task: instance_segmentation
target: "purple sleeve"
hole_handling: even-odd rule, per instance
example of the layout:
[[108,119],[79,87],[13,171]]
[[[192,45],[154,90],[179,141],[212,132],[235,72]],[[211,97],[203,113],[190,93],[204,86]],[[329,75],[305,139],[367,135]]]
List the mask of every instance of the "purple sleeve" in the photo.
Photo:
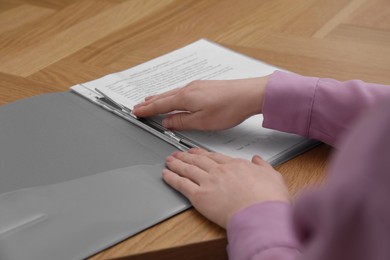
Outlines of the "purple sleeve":
[[375,103],[382,96],[390,93],[390,87],[377,84],[371,84],[356,80],[341,82],[331,79],[323,79],[311,77],[306,77],[291,73],[276,71],[271,77],[267,86],[263,106],[263,111],[264,119],[263,126],[285,132],[293,133],[311,138],[320,140],[331,145],[336,146],[340,137],[351,125],[360,114]]
[[295,229],[300,240],[304,246],[302,259],[331,260],[341,260],[348,259],[361,260],[366,259],[385,260],[390,259],[390,170],[390,95],[382,97],[384,102],[380,102],[364,113],[353,126],[353,130],[348,132],[340,143],[339,147],[329,168],[328,179],[325,185],[321,188],[302,195],[297,201],[294,211],[294,217]]
[[[323,187],[303,194],[292,209],[290,205],[280,202],[266,202],[252,205],[235,214],[229,222],[227,228],[229,257],[234,260],[241,259],[270,259],[337,260],[352,259],[357,260],[370,259],[385,260],[390,259],[390,179],[390,87],[376,84],[367,84],[360,81],[351,81],[343,83],[331,80],[322,80],[314,78],[305,78],[297,75],[276,72],[272,77],[267,89],[265,104],[265,126],[304,135],[322,140],[332,144],[337,143],[339,148],[332,161],[327,180]],[[331,108],[319,108],[324,105]]]
[[296,259],[300,254],[300,248],[292,228],[292,209],[291,205],[283,202],[265,202],[252,205],[235,214],[229,222],[227,227],[228,245],[228,251],[229,259],[235,260],[246,259],[256,260],[257,259],[284,259],[289,260]]

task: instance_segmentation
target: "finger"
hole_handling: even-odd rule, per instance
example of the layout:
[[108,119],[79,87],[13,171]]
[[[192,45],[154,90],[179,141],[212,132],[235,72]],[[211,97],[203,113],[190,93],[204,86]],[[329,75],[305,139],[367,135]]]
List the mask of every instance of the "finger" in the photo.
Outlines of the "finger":
[[147,101],[152,99],[157,95],[152,95],[145,97],[145,99],[143,100]]
[[173,114],[172,114],[165,118],[162,122],[163,126],[167,128],[179,131],[188,130],[204,130],[203,126],[202,121],[198,112],[196,111],[192,113],[185,112],[181,112]]
[[167,169],[163,169],[163,178],[165,182],[173,188],[178,191],[186,197],[190,199],[191,199],[191,197],[199,187],[197,184],[186,178],[182,177],[171,171]]
[[210,159],[219,164],[226,163],[232,160],[233,158],[223,154],[214,152],[209,152],[203,149],[199,148],[189,149],[189,153],[197,154],[206,156]]
[[204,149],[200,148],[193,148],[188,151],[188,152],[194,154],[204,155],[206,156],[217,163],[221,164],[226,163],[232,160],[234,158],[218,153],[214,152],[210,152]]
[[194,147],[196,148],[192,148],[188,150],[189,153],[196,154],[207,154],[208,152],[208,151],[204,149],[199,147]]
[[[145,97],[145,99],[143,102],[136,104],[133,108],[133,110],[137,109],[144,106],[147,106],[153,102],[159,99],[164,98],[175,95],[175,94],[181,90],[181,88],[177,88],[160,94],[157,94]],[[134,114],[134,111],[133,112]]]
[[155,101],[159,99],[174,95],[181,90],[179,89],[181,88],[177,88],[160,94],[157,94],[145,97],[144,101],[140,103],[135,105],[133,108],[134,109],[144,106],[146,106]]
[[184,162],[179,159],[172,156],[168,156],[166,160],[166,165],[168,169],[175,173],[192,181],[197,184],[200,184],[202,177],[206,176],[208,174],[200,168],[194,165]]
[[251,162],[257,165],[264,166],[264,167],[273,168],[269,163],[264,160],[258,155],[254,155],[252,158]]
[[219,153],[211,152],[207,154],[208,157],[217,163],[222,164],[227,163],[233,160],[233,158]]
[[160,114],[162,114],[170,112],[177,110],[186,110],[185,103],[180,99],[173,95],[174,96],[162,97],[164,98],[159,98],[153,101],[148,101],[144,102],[147,104],[140,104],[140,106],[135,106],[133,111],[134,115],[141,117],[148,117]]
[[[199,168],[205,172],[209,172],[212,168],[216,166],[216,162],[212,160],[205,155],[193,154],[186,152],[177,152],[173,154],[174,157],[183,162],[187,164],[195,166]],[[196,182],[199,183],[199,181]]]
[[253,156],[251,162],[252,160],[252,163],[260,165],[261,163],[262,165],[263,160],[259,155],[255,155]]

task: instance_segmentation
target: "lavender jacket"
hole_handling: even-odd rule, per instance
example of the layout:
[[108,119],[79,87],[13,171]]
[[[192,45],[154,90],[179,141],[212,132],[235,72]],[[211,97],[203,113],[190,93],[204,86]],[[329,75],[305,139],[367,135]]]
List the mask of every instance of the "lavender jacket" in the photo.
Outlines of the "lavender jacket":
[[228,242],[228,252],[230,259],[262,259],[355,260],[366,259],[375,260],[390,260],[390,86],[375,84],[369,84],[356,80],[344,82],[328,79],[310,78],[282,72],[274,72],[267,86],[263,107],[264,119],[263,126],[320,140],[333,146],[336,150],[329,168],[327,181],[321,188],[307,192],[300,196],[294,206],[281,202],[265,202],[252,205],[235,214],[227,225]]

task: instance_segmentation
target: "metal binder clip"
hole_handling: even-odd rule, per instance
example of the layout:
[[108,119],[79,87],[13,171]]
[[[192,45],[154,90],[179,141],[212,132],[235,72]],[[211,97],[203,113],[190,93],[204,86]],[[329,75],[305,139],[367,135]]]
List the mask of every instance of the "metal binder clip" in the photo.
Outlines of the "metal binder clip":
[[[109,97],[101,91],[95,88],[95,91],[103,97],[98,98],[99,103],[104,103],[103,107],[104,106],[109,107],[108,109],[112,110],[113,112],[131,122],[153,134],[158,137],[173,145],[181,150],[185,151],[192,148],[197,148],[202,147],[204,150],[205,148],[189,139],[174,132],[166,128],[160,124],[154,121],[144,118],[140,118],[134,115],[131,109],[115,101]],[[131,115],[131,118],[127,117]]]
[[106,98],[106,101],[105,102],[110,104],[110,105],[127,113],[133,117],[137,119],[137,118],[132,112],[132,110],[121,104],[115,101],[109,97],[101,91],[96,88],[95,87],[95,91],[101,95],[102,95],[105,100]]

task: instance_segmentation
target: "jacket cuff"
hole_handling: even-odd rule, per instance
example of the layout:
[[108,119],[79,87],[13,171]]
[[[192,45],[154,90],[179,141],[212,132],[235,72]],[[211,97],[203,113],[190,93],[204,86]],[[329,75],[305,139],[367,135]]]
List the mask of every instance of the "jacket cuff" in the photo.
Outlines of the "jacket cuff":
[[[303,136],[309,136],[309,131],[311,114],[316,88],[319,78],[311,77],[306,77],[291,73],[275,71],[271,76],[266,87],[262,111],[264,116],[263,127],[296,134]],[[305,91],[301,91],[304,87]]]
[[238,259],[250,259],[255,256],[266,254],[274,249],[284,254],[288,251],[295,256],[300,253],[300,245],[293,231],[292,219],[292,207],[289,203],[273,201],[259,203],[252,205],[240,211],[233,216],[227,225],[228,249],[229,259],[237,260]]

